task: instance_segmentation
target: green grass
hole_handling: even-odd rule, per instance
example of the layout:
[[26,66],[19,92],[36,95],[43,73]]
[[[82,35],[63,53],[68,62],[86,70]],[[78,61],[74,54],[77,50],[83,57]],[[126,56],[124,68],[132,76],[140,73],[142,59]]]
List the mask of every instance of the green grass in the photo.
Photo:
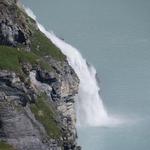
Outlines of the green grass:
[[[44,61],[42,56],[50,55],[53,58],[59,61],[63,61],[66,60],[66,56],[47,38],[41,31],[36,29],[36,24],[35,20],[34,20],[26,14],[23,10],[19,8],[18,8],[15,4],[10,7],[10,12],[14,11],[14,12],[17,17],[16,21],[19,23],[22,22],[26,25],[27,29],[29,29],[30,30],[32,34],[30,38],[31,42],[31,48],[32,52],[27,52],[23,51],[24,47],[24,45],[17,45],[23,50],[18,51],[17,48],[15,48],[4,46],[0,46],[0,69],[7,69],[11,70],[20,71],[20,65],[19,63],[23,61],[26,61],[32,64],[34,64],[39,63],[42,68],[47,70],[51,69],[50,65],[49,65]],[[38,58],[38,62],[37,60]]]
[[67,57],[63,54],[62,53],[47,37],[41,32],[39,30],[35,30],[32,37],[31,42],[32,40],[31,49],[39,56],[44,56],[49,55],[53,57],[55,59],[60,61],[64,61],[66,58]]
[[44,127],[47,132],[47,135],[48,133],[49,137],[56,138],[58,139],[59,138],[63,135],[62,134],[57,122],[55,121],[56,115],[54,112],[53,108],[49,105],[47,103],[45,99],[46,99],[46,95],[42,94],[42,95],[38,97],[35,104],[31,104],[31,110],[33,114],[34,112],[35,117]]
[[21,50],[19,50],[15,48],[4,46],[0,46],[0,69],[6,69],[15,71],[20,72],[21,70],[21,65],[20,63],[24,61],[26,61],[32,64],[37,63],[37,61],[38,57],[33,53],[26,52],[20,49]]
[[43,69],[50,71],[51,70],[51,66],[42,59],[44,58],[41,58],[32,52],[27,52],[22,49],[20,49],[4,46],[0,46],[0,69],[6,69],[17,72],[17,73],[21,73],[22,71],[21,63],[23,62],[27,62],[31,64],[32,65],[38,65]]
[[5,142],[0,141],[0,150],[14,150],[14,148]]

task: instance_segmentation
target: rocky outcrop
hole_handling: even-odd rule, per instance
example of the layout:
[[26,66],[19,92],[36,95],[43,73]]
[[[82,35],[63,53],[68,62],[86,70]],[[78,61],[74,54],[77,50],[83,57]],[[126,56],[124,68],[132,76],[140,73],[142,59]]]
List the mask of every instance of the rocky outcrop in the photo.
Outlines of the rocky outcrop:
[[20,44],[22,44],[29,47],[30,43],[29,37],[31,34],[31,32],[27,25],[27,18],[24,17],[26,16],[20,15],[20,11],[16,3],[18,2],[11,0],[1,0],[0,3],[0,44],[3,45],[9,45],[16,46]]
[[[59,110],[60,116],[60,120],[64,127],[65,134],[67,134],[66,139],[67,142],[68,140],[70,145],[67,145],[68,143],[66,142],[66,149],[68,149],[73,145],[75,148],[77,136],[76,129],[76,119],[75,108],[74,97],[77,92],[78,92],[79,80],[73,69],[68,65],[67,61],[62,63],[52,59],[53,58],[47,57],[44,59],[52,66],[53,70],[54,71],[49,73],[45,72],[40,71],[42,70],[37,70],[36,79],[39,81],[50,85],[52,89],[51,96],[52,100],[56,105],[58,112]],[[71,149],[73,149],[74,148],[70,148]]]
[[[22,82],[18,76],[14,72],[6,71],[0,71],[0,111],[1,129],[0,138],[7,141],[9,144],[13,145],[16,149],[21,150],[48,150],[52,148],[52,147],[59,150],[63,144],[64,150],[73,149],[78,149],[76,141],[77,135],[75,126],[75,122],[76,118],[74,108],[74,102],[73,98],[78,89],[78,85],[79,83],[78,79],[74,73],[75,80],[72,78],[68,80],[62,77],[65,75],[68,76],[73,74],[69,74],[72,69],[68,65],[68,72],[64,73],[60,75],[53,71],[53,72],[48,73],[37,70],[31,71],[29,76],[30,80],[30,85],[26,85],[26,83]],[[61,126],[62,130],[62,135],[60,135],[59,140],[51,138],[48,138],[47,132],[42,124],[36,120],[35,115],[30,108],[31,103],[35,103],[38,94],[42,92],[46,93],[48,97],[47,100],[51,102],[46,105],[53,105],[56,109],[56,113],[58,113],[57,123]],[[54,73],[55,78],[49,77],[51,76],[47,74],[51,74]],[[38,80],[36,79],[38,75]],[[68,87],[70,90],[69,92]]]
[[[76,123],[75,105],[74,98],[78,92],[79,80],[75,72],[69,65],[63,54],[48,40],[38,29],[34,21],[25,14],[23,10],[18,7],[16,0],[0,0],[0,52],[5,53],[4,48],[7,49],[5,56],[10,52],[14,55],[9,55],[9,59],[11,59],[11,63],[4,60],[7,64],[7,65],[0,61],[0,145],[2,140],[13,146],[15,150],[78,150],[81,148],[77,144],[77,134],[75,125]],[[36,42],[40,45],[38,50],[33,48],[37,47],[37,46]],[[46,45],[41,43],[46,41],[48,41],[46,44],[51,46],[44,46]],[[19,66],[19,70],[15,69],[17,63]],[[35,32],[38,37],[34,38]],[[12,56],[16,56],[12,60]],[[44,51],[41,56],[41,51]],[[9,47],[14,47],[11,49],[7,47]],[[55,57],[55,50],[57,54]]]

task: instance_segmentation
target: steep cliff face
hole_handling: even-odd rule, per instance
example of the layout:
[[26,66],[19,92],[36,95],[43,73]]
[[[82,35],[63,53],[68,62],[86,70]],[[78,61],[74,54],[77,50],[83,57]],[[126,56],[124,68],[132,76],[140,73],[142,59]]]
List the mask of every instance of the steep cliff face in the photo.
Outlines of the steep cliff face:
[[4,0],[6,1],[2,0],[0,2],[0,37],[1,39],[0,44],[8,45],[12,45],[15,46],[19,44],[23,44],[26,45],[30,43],[29,39],[30,31],[28,27],[27,26],[27,21],[24,15],[20,15],[20,11],[15,2],[16,1]]
[[0,150],[11,150],[76,150],[81,148],[76,144],[77,135],[75,126],[76,118],[74,106],[74,96],[78,93],[79,80],[75,72],[69,65],[65,57],[55,45],[53,45],[51,41],[46,38],[44,34],[40,32],[36,25],[35,21],[27,16],[22,8],[18,7],[18,1],[14,0],[0,0]]

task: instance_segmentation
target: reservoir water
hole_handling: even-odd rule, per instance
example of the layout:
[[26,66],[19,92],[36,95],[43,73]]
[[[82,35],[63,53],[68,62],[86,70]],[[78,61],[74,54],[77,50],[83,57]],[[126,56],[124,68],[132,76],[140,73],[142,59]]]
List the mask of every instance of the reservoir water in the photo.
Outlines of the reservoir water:
[[149,128],[150,124],[150,59],[150,20],[149,16],[150,12],[150,0],[125,0],[127,1],[119,0],[75,0],[77,1],[69,0],[59,1],[47,0],[43,1],[39,0],[22,0],[25,5],[33,10],[37,17],[38,21],[46,27],[49,31],[53,30],[57,36],[65,39],[69,43],[77,48],[88,61],[94,65],[97,71],[101,89],[100,93],[105,107],[107,109],[108,115],[123,121],[123,124],[118,124],[111,126],[98,126],[94,127],[90,126],[85,127],[81,126],[78,128],[79,144],[83,146],[83,150],[150,150],[150,132]]

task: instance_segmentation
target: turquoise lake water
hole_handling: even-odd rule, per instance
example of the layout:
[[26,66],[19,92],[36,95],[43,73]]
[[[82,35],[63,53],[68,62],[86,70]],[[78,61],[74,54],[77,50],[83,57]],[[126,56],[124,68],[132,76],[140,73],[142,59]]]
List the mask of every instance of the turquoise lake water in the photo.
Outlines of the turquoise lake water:
[[56,0],[22,0],[24,4],[33,10],[37,17],[38,21],[46,27],[49,31],[53,30],[58,37],[62,37],[69,43],[79,49],[83,56],[94,65],[98,73],[100,79],[101,95],[105,106],[109,114],[115,116],[126,122],[124,124],[112,127],[79,128],[78,132],[79,134],[79,142],[82,146],[84,150],[150,150],[150,71],[150,0],[74,0],[66,0],[62,1]]

